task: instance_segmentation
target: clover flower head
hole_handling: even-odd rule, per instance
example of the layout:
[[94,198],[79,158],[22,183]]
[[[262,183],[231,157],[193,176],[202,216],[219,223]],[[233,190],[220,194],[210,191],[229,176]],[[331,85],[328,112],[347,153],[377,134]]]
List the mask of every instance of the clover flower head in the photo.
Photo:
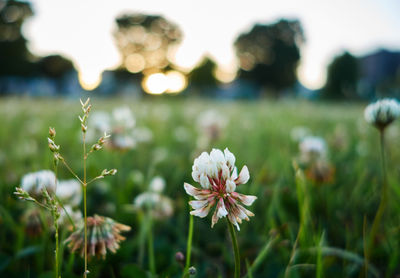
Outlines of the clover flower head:
[[[117,222],[110,218],[97,215],[87,218],[88,240],[88,256],[94,257],[95,256],[102,257],[104,260],[107,253],[107,249],[113,253],[115,253],[119,249],[121,241],[125,240],[125,237],[121,236],[120,233],[126,231],[130,231],[130,227]],[[78,229],[70,235],[65,241],[72,252],[79,251],[80,255],[84,256],[84,226],[82,222]]]
[[135,127],[136,121],[134,116],[131,111],[129,107],[125,106],[123,107],[119,107],[115,108],[112,112],[112,117],[114,126],[126,129],[131,129]]
[[189,213],[202,218],[207,216],[211,209],[216,206],[212,219],[212,227],[217,223],[219,219],[225,217],[240,230],[239,225],[244,220],[249,221],[249,217],[255,215],[240,204],[249,206],[258,198],[255,196],[245,195],[235,192],[237,186],[247,183],[250,177],[247,166],[244,165],[238,176],[235,164],[235,156],[226,148],[223,153],[220,149],[214,149],[209,153],[203,152],[199,157],[195,159],[192,169],[192,178],[201,185],[201,189],[184,182],[184,187],[187,194],[194,197],[196,200],[188,202],[194,210]]
[[56,194],[58,198],[66,204],[70,206],[75,207],[79,206],[80,203],[82,199],[82,192],[81,185],[77,180],[73,179],[68,179],[70,180],[62,180],[58,181],[57,190]]
[[326,143],[324,139],[320,137],[314,136],[307,136],[299,143],[300,155],[300,161],[305,164],[312,163],[318,160],[323,159],[325,158],[327,151]]
[[164,219],[172,216],[174,210],[173,208],[173,204],[172,200],[168,197],[163,195],[162,192],[165,187],[165,181],[162,177],[156,176],[151,181],[149,185],[149,190],[140,194],[135,198],[133,202],[136,209],[145,210],[149,211],[154,219]]
[[42,170],[35,172],[29,173],[24,176],[21,181],[21,188],[27,192],[34,197],[39,198],[42,194],[42,190],[45,189],[50,193],[55,191],[56,185],[56,178],[54,172],[47,170]]
[[366,108],[364,112],[364,116],[366,121],[381,130],[385,128],[400,116],[400,105],[398,101],[394,99],[387,98],[385,99],[379,100],[373,103],[369,104]]
[[226,126],[228,122],[227,118],[222,114],[215,110],[206,110],[199,115],[197,119],[197,125],[200,132],[204,137],[205,135],[207,139],[212,141],[217,139],[221,136],[222,131]]

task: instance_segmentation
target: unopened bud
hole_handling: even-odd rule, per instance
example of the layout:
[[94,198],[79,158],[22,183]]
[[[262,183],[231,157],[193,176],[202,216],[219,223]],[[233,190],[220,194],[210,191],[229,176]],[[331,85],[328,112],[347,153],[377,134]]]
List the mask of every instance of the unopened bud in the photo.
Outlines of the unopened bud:
[[55,135],[56,137],[56,132],[54,128],[50,127],[49,128],[49,135],[51,139],[54,139]]
[[98,150],[102,149],[102,146],[98,144],[94,144],[91,149],[93,151],[98,151]]
[[175,256],[175,260],[178,262],[183,262],[185,259],[185,257],[183,253],[181,252],[176,252]]
[[87,125],[86,127],[82,122],[81,127],[82,132],[86,133],[87,129]]

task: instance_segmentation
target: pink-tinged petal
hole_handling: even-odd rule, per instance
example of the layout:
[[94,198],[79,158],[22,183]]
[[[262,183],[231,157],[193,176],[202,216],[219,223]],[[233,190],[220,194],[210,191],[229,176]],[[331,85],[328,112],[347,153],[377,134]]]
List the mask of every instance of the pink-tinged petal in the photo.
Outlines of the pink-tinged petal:
[[230,213],[229,212],[228,217],[229,221],[234,225],[236,226],[238,231],[240,231],[240,228],[238,224],[235,216]]
[[235,178],[235,182],[237,185],[242,184],[246,184],[250,177],[249,172],[247,166],[243,166],[242,170],[240,171],[239,175],[236,180]]
[[217,209],[215,209],[213,214],[212,219],[211,227],[213,228],[214,225],[218,222],[219,218],[217,215]]
[[232,208],[231,213],[235,216],[237,221],[241,224],[242,222],[241,220],[243,219],[249,221],[249,219],[245,213],[245,212],[241,210],[238,206],[234,206],[236,207]]
[[225,217],[228,213],[225,207],[224,202],[222,198],[220,198],[217,205],[217,214],[218,218],[220,218]]
[[195,187],[187,183],[184,183],[184,187],[187,194],[194,197],[195,199],[200,200],[204,200],[206,199],[212,194],[210,190],[202,190]]
[[248,206],[252,205],[252,204],[257,198],[256,196],[250,195],[246,195],[235,192],[232,192],[231,195],[234,198],[238,200],[245,205]]
[[190,201],[189,203],[193,209],[199,209],[204,207],[210,202],[207,199],[206,200],[202,200]]
[[244,212],[247,216],[252,217],[254,216],[254,213],[253,213],[242,206],[241,205],[237,205],[240,210]]
[[215,203],[215,201],[211,201],[213,202],[208,203],[208,205],[202,208],[194,210],[189,213],[192,215],[197,216],[201,218],[203,218],[207,216],[211,208]]

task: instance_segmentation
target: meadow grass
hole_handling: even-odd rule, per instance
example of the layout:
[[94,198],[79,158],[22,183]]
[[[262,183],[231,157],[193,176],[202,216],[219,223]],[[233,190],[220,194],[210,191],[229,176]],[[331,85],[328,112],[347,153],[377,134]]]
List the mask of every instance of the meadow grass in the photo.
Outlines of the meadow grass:
[[[364,104],[316,103],[293,100],[245,102],[227,102],[187,99],[148,99],[142,100],[93,98],[93,111],[109,111],[118,106],[129,106],[136,117],[137,125],[149,128],[153,134],[151,142],[139,143],[134,149],[127,151],[102,150],[94,159],[88,158],[87,175],[94,176],[107,164],[119,170],[113,179],[96,181],[88,189],[88,215],[99,214],[111,217],[117,221],[129,225],[132,229],[116,254],[108,255],[106,260],[90,260],[90,277],[150,277],[155,268],[159,277],[182,277],[183,268],[175,259],[175,252],[186,252],[189,217],[188,197],[183,188],[183,182],[193,183],[191,172],[193,159],[200,154],[195,142],[199,134],[196,124],[198,113],[210,109],[216,109],[230,121],[221,136],[207,151],[213,147],[223,149],[227,147],[236,155],[238,169],[246,164],[250,172],[251,180],[236,190],[241,193],[259,196],[251,208],[256,217],[241,225],[241,231],[236,233],[240,248],[242,276],[253,277],[392,277],[400,271],[399,258],[400,166],[400,122],[395,122],[388,130],[386,139],[389,198],[373,251],[369,256],[368,273],[364,273],[364,240],[370,229],[380,200],[381,180],[379,134],[363,120]],[[79,176],[83,176],[79,122],[80,106],[78,100],[38,100],[19,98],[2,98],[0,102],[0,226],[0,277],[52,277],[54,243],[51,226],[44,225],[42,234],[33,238],[27,236],[21,216],[27,205],[17,200],[12,193],[24,174],[43,169],[52,169],[52,157],[47,145],[48,126],[57,128],[57,144],[62,145],[62,153]],[[210,216],[206,220],[195,217],[191,261],[197,272],[196,277],[233,277],[234,263],[230,238],[225,225],[217,224],[212,230]],[[335,168],[334,180],[328,184],[317,185],[294,170],[292,161],[299,155],[298,142],[291,139],[291,130],[297,126],[307,127],[313,135],[324,137],[328,144],[330,161]],[[143,247],[143,215],[132,210],[132,201],[139,194],[147,190],[148,182],[156,175],[162,176],[167,182],[164,194],[174,200],[174,215],[166,220],[151,220],[154,258]],[[83,261],[60,244],[61,277],[80,277]],[[59,167],[58,178],[72,178],[67,170]],[[60,243],[70,234],[68,230],[60,230]]]

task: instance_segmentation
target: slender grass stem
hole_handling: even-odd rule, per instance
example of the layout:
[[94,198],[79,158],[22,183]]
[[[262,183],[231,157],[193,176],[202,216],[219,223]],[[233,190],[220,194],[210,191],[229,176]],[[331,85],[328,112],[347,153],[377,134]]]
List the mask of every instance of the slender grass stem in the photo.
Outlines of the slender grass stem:
[[83,168],[84,172],[83,183],[83,188],[84,208],[84,266],[84,277],[87,277],[88,272],[87,261],[87,193],[86,172],[86,162],[87,158],[86,151],[85,132],[83,132]]
[[58,278],[59,278],[59,245],[59,233],[58,224],[56,221],[55,226],[55,239],[56,243],[55,258],[55,277]]
[[185,268],[184,270],[183,277],[186,277],[186,273],[188,272],[190,266],[191,256],[191,250],[193,234],[193,226],[194,224],[193,215],[190,215],[189,222],[188,238],[187,240],[186,259]]
[[[59,232],[58,221],[58,217],[56,217],[56,211],[52,210],[54,224],[55,230],[55,243],[56,247],[55,254],[55,277],[58,278],[59,278]],[[54,163],[55,183],[55,190],[53,198],[57,199],[56,200],[56,204],[61,204],[57,198],[57,194],[56,196],[57,190],[57,184],[58,168],[56,163]],[[58,210],[58,205],[57,208]]]
[[380,203],[376,214],[373,222],[369,238],[367,253],[369,258],[369,256],[372,248],[374,244],[374,241],[384,214],[388,200],[388,193],[387,174],[385,158],[385,151],[384,132],[383,128],[380,132],[380,146],[381,156],[382,178],[382,186]]
[[234,252],[235,264],[234,278],[239,278],[240,276],[240,257],[238,245],[236,235],[234,229],[233,224],[227,219],[228,228],[230,233],[231,238]]

